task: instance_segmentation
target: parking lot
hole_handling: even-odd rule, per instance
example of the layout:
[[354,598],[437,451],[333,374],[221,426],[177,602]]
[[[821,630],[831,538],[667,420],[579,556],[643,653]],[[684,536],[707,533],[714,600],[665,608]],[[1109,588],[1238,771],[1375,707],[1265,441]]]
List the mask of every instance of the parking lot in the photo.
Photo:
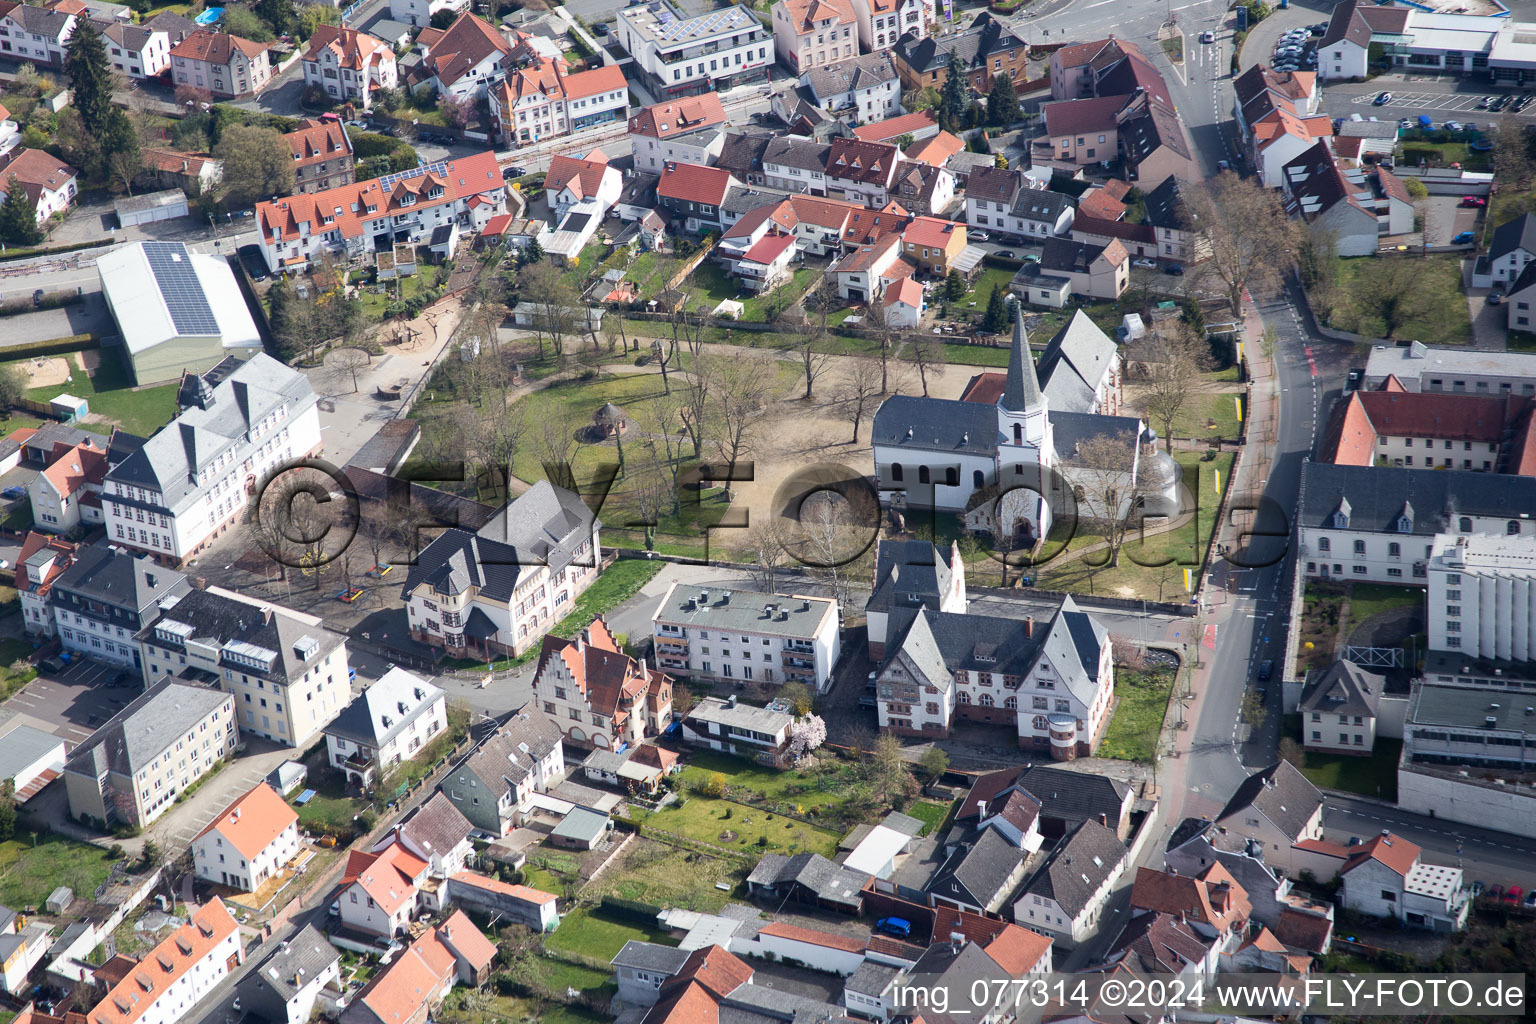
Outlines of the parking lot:
[[136,674],[130,673],[130,685],[113,687],[108,684],[123,669],[88,660],[77,660],[62,673],[40,675],[7,701],[0,710],[25,716],[36,727],[50,731],[66,740],[71,748],[87,739],[94,731],[121,711],[143,688]]
[[[1434,110],[1486,115],[1490,117],[1507,116],[1536,116],[1536,107],[1527,107],[1525,111],[1515,112],[1511,105],[1506,105],[1502,111],[1480,109],[1480,105],[1488,98],[1488,94],[1467,92],[1420,92],[1391,90],[1391,102],[1381,106],[1385,110],[1395,110],[1401,108],[1423,111]],[[1379,92],[1354,96],[1350,99],[1353,104],[1374,106]]]

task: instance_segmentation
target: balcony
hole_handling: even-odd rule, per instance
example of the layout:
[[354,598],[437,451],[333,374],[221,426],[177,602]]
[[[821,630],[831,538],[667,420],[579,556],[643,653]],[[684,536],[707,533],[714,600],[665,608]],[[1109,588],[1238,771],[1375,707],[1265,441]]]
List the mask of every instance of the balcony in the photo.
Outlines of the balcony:
[[796,640],[785,641],[784,650],[800,653],[814,654],[815,647],[813,642],[806,640]]
[[686,657],[689,651],[689,644],[686,638],[662,636],[655,636],[654,642],[659,655],[673,654]]

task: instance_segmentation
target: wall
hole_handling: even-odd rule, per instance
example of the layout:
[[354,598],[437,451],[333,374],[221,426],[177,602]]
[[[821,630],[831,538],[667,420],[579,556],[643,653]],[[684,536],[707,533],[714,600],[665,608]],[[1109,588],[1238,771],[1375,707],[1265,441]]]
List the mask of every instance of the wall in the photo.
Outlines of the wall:
[[763,955],[769,958],[796,961],[812,966],[817,970],[828,971],[845,976],[852,974],[864,960],[863,950],[855,952],[812,944],[780,936],[759,933],[757,943]]
[[1405,696],[1383,696],[1378,705],[1376,723],[1376,734],[1378,738],[1403,739],[1404,725],[1410,699]]
[[1401,809],[1458,823],[1488,827],[1529,838],[1536,838],[1536,788],[1526,786],[1500,785],[1475,777],[1485,769],[1471,769],[1472,774],[1465,779],[1450,772],[1429,771],[1419,765],[1400,765],[1398,771],[1398,805]]

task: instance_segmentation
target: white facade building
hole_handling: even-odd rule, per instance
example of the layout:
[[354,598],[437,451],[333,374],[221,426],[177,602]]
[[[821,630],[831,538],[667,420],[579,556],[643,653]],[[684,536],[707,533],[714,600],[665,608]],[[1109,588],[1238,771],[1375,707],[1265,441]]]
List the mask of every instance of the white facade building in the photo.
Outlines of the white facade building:
[[330,765],[347,773],[348,779],[365,787],[373,785],[400,763],[419,754],[423,747],[447,730],[445,691],[396,666],[357,697],[324,729]]
[[216,895],[126,974],[86,1016],[90,1024],[177,1024],[194,1016],[194,1008],[244,962],[244,952],[238,926],[220,899]]
[[424,27],[429,25],[432,15],[444,10],[463,12],[469,8],[469,0],[389,0],[390,19],[414,27]]
[[663,597],[652,621],[658,666],[676,676],[715,680],[756,681],[768,683],[801,682],[820,694],[830,686],[839,651],[840,610],[831,599],[708,589],[674,583]]
[[860,48],[868,54],[890,49],[902,35],[910,34],[917,40],[925,39],[929,32],[929,22],[932,17],[931,6],[922,0],[852,0]]
[[248,892],[256,890],[268,879],[273,878],[298,855],[300,847],[296,813],[266,782],[262,782],[231,804],[197,836],[192,845],[194,869],[197,876],[211,883],[226,885]]
[[628,130],[635,170],[659,175],[668,163],[711,166],[721,153],[725,135],[723,129],[728,121],[717,93],[708,92],[701,95],[662,102],[641,109],[628,119]]
[[101,31],[108,48],[109,60],[114,69],[134,79],[152,78],[164,72],[170,65],[170,37],[168,32],[150,27],[123,23],[114,23]]
[[631,6],[618,11],[617,30],[619,41],[633,58],[636,69],[646,75],[660,99],[692,94],[765,80],[775,59],[772,40],[753,10],[741,4],[690,18],[667,0]]
[[1506,535],[1474,534],[1470,536],[1436,535],[1428,562],[1428,613],[1429,645],[1432,650],[1458,651],[1469,657],[1505,661],[1536,661],[1533,639],[1536,628],[1536,534]]

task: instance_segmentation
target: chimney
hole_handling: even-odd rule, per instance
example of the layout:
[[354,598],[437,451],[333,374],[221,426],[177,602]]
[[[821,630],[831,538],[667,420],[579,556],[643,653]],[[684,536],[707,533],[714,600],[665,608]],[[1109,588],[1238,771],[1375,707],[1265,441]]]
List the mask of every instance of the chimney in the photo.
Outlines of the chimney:
[[985,820],[986,814],[987,803],[984,799],[978,802],[978,820]]
[[1098,816],[1099,823],[1107,828],[1107,813],[1101,812]]
[[1025,622],[1026,638],[1032,638],[1033,630],[1033,616],[1027,616],[1024,621]]
[[737,695],[733,693],[727,697],[727,706],[733,708],[737,706]]

